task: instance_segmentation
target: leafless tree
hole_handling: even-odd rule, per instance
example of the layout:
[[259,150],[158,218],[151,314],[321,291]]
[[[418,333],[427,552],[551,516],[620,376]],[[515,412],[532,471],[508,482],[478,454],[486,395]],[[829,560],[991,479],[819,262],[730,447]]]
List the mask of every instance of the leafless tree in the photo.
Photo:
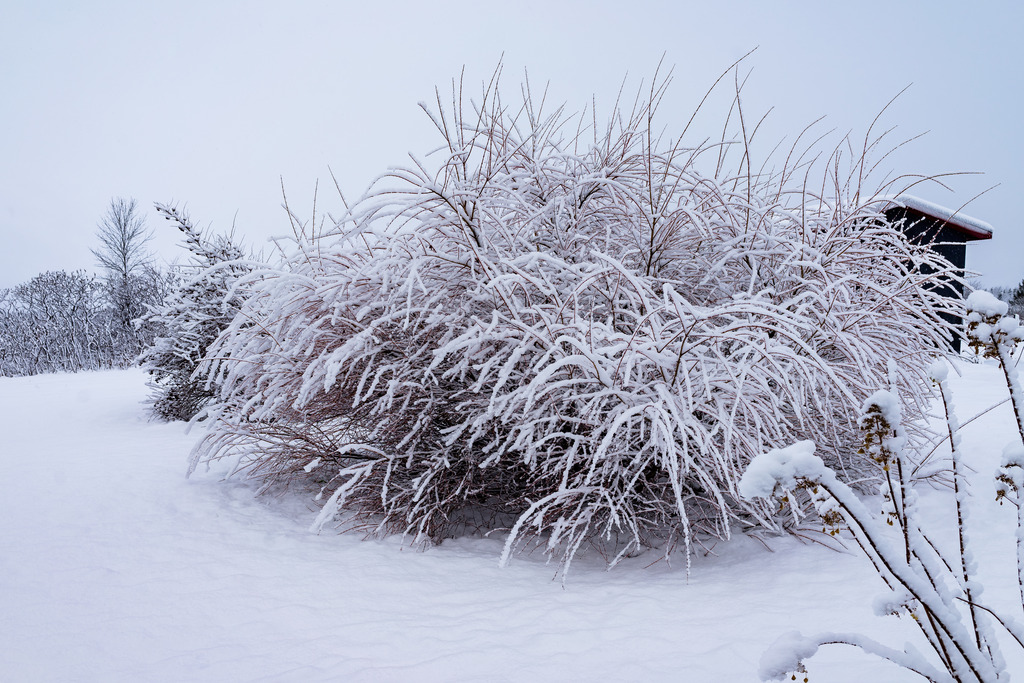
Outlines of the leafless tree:
[[113,310],[113,318],[120,336],[119,346],[126,362],[134,358],[151,340],[144,329],[135,326],[134,321],[146,313],[146,304],[157,304],[159,287],[153,285],[161,279],[152,264],[153,258],[147,247],[153,236],[152,231],[147,228],[145,218],[139,211],[136,200],[117,197],[111,200],[110,206],[98,225],[97,234],[100,246],[92,251],[100,266],[105,270],[108,293]]
[[107,212],[98,225],[98,236],[102,246],[98,249],[94,249],[93,253],[102,267],[110,272],[126,278],[137,272],[153,260],[147,249],[148,242],[152,239],[152,231],[147,229],[144,217],[138,213],[138,207],[135,199],[114,198]]

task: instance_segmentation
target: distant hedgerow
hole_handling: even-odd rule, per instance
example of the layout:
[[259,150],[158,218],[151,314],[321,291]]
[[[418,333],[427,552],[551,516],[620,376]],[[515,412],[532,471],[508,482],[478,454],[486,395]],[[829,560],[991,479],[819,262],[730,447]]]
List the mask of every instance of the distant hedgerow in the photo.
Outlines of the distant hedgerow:
[[[208,351],[207,377],[220,387],[210,430],[196,447],[193,463],[236,455],[245,470],[269,481],[313,480],[327,497],[317,529],[347,510],[379,533],[406,532],[417,542],[465,533],[467,526],[510,529],[504,559],[532,538],[567,566],[585,542],[614,546],[609,562],[652,543],[689,548],[696,534],[727,536],[735,525],[779,527],[772,504],[740,498],[736,486],[751,457],[779,444],[810,438],[838,472],[859,476],[871,467],[847,448],[857,440],[856,409],[873,388],[889,380],[912,404],[924,394],[930,358],[946,347],[949,331],[939,313],[955,313],[955,304],[935,294],[934,279],[957,276],[948,263],[886,222],[877,196],[860,193],[874,141],[847,168],[838,149],[813,187],[808,166],[795,151],[776,170],[759,170],[750,157],[750,136],[694,148],[661,136],[655,114],[662,87],[630,112],[615,111],[606,128],[586,127],[586,117],[544,112],[527,89],[522,102],[509,106],[492,83],[473,106],[458,99],[430,114],[442,138],[441,163],[391,170],[329,230],[300,239],[285,266],[257,274],[235,318]],[[888,357],[900,359],[899,370],[889,378]]]
[[0,290],[0,376],[17,376],[119,367],[123,364],[123,339],[120,328],[115,322],[102,280],[82,271],[49,271],[13,288]]

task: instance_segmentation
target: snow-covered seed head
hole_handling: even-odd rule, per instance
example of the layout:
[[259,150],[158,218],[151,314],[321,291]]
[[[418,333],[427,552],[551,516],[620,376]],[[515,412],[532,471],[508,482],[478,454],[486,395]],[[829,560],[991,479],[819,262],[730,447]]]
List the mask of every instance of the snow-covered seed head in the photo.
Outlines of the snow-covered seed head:
[[888,471],[889,464],[893,458],[892,440],[896,437],[896,431],[900,422],[900,413],[898,400],[889,391],[879,391],[870,397],[863,406],[859,424],[863,432],[862,445],[858,452],[869,457]]
[[890,489],[886,483],[879,483],[878,492],[882,504],[882,508],[881,512],[887,524],[892,527],[898,518]]
[[834,536],[838,535],[844,527],[845,519],[837,502],[814,480],[800,480],[797,488],[806,491],[815,510],[822,523],[822,532]]
[[822,533],[827,533],[831,536],[836,536],[842,531],[844,519],[840,510],[830,510],[819,515],[823,525]]
[[1010,472],[1007,468],[999,468],[995,476],[996,484],[996,499],[1001,505],[1005,500],[1009,500],[1016,505],[1019,505],[1018,495],[1020,491],[1021,485],[1019,472],[1015,473]]
[[1006,498],[1016,505],[1020,504],[1019,494],[1024,485],[1024,445],[1018,444],[1010,444],[1004,448],[1000,465],[995,474],[996,486],[996,499],[1001,504]]
[[999,347],[1011,348],[1024,338],[1024,333],[1016,317],[1007,317],[1008,305],[987,292],[979,290],[972,293],[966,300],[967,315],[966,320],[969,345],[975,352],[985,358],[999,358]]
[[944,360],[936,360],[928,369],[928,374],[934,383],[940,383],[946,380],[948,377],[949,366]]

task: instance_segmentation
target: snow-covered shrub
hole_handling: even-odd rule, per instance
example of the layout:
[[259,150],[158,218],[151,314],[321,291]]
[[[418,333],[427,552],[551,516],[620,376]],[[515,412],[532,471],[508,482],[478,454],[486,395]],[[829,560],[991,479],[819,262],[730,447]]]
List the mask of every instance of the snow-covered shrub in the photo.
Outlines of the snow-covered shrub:
[[[806,672],[804,663],[823,645],[849,645],[888,660],[931,681],[986,682],[1009,679],[993,625],[997,624],[1023,649],[1024,632],[1010,616],[982,603],[978,569],[966,532],[971,496],[965,476],[958,425],[947,381],[948,367],[939,361],[929,370],[945,412],[951,455],[956,547],[953,559],[944,555],[923,527],[910,472],[912,463],[904,453],[906,440],[901,423],[899,400],[889,391],[879,391],[867,400],[861,412],[864,452],[881,465],[885,475],[881,490],[885,507],[880,519],[814,453],[814,442],[805,441],[755,457],[739,483],[742,496],[753,499],[779,498],[793,504],[803,491],[826,528],[848,528],[890,591],[875,603],[879,615],[909,616],[929,646],[930,657],[907,645],[898,650],[856,633],[826,633],[807,637],[795,632],[783,635],[761,659],[761,680],[784,680]],[[1023,426],[1021,388],[1009,353],[1024,337],[1016,317],[1006,317],[1007,305],[986,292],[973,292],[966,301],[968,338],[972,347],[987,357],[997,359],[1005,374],[1018,426]],[[1011,501],[1018,509],[1017,560],[1020,595],[1024,609],[1024,515],[1020,494],[1024,481],[1024,428],[1020,429],[1022,442],[1008,445],[997,478],[997,499]]]
[[851,417],[870,390],[887,377],[886,358],[899,357],[898,389],[913,402],[925,388],[924,369],[950,336],[940,312],[955,312],[955,304],[937,295],[928,280],[955,275],[948,263],[890,226],[859,182],[867,159],[856,160],[847,178],[837,151],[814,189],[796,151],[774,172],[754,165],[747,137],[694,147],[662,136],[655,112],[660,90],[630,112],[615,111],[606,128],[587,128],[587,118],[545,113],[526,89],[523,103],[511,107],[492,86],[472,107],[454,96],[451,108],[429,113],[441,136],[440,163],[391,170],[329,230],[299,240],[287,267],[260,274],[231,324],[212,346],[208,376],[221,388],[210,431],[197,446],[193,462],[236,455],[242,468],[274,482],[312,476],[328,499],[315,527],[320,528],[344,509],[358,514],[375,532],[408,532],[417,542],[461,533],[466,524],[511,528],[504,558],[533,538],[566,564],[587,541],[618,545],[612,561],[651,542],[689,546],[698,532],[727,537],[735,524],[779,526],[772,505],[739,497],[738,480],[752,456],[780,443],[813,438],[835,469],[861,475],[868,461],[845,454],[857,431]]
[[245,251],[227,235],[205,234],[195,226],[187,214],[173,206],[156,203],[156,211],[184,234],[183,245],[190,253],[190,263],[177,268],[177,284],[161,305],[153,307],[145,318],[146,324],[155,325],[163,331],[141,355],[140,362],[151,376],[151,394],[149,400],[154,415],[166,420],[188,420],[195,416],[215,394],[205,378],[192,376],[198,364],[217,335],[227,326],[238,310],[239,299],[233,288],[236,281],[253,270],[256,264],[246,258]]
[[[0,376],[30,375],[51,372],[70,372],[129,366],[135,361],[141,341],[152,337],[156,328],[153,324],[136,321],[133,329],[126,331],[123,319],[118,316],[117,293],[110,289],[109,282],[83,271],[48,271],[12,288],[0,291]],[[154,268],[146,267],[129,279],[126,285],[142,299],[150,301],[160,300],[166,290],[167,278]]]
[[105,295],[106,291],[101,280],[82,271],[49,271],[11,289],[0,290],[0,376],[15,376],[64,371],[91,370],[121,365],[122,356],[119,350],[119,329],[115,324]]

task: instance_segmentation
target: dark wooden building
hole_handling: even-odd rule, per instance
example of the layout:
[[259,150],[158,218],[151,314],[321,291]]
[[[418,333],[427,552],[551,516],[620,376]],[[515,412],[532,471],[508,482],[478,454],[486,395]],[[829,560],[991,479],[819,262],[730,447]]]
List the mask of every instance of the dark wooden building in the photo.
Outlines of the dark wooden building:
[[[919,244],[926,244],[948,260],[963,275],[966,268],[966,244],[971,241],[992,239],[993,227],[984,222],[913,196],[902,195],[887,201],[888,208],[883,209],[883,213],[892,224],[901,227],[911,240]],[[941,291],[948,296],[963,299],[965,292],[962,284],[950,280],[939,286]],[[962,319],[943,316],[958,326],[963,324]],[[960,337],[953,339],[955,349],[960,349]]]

